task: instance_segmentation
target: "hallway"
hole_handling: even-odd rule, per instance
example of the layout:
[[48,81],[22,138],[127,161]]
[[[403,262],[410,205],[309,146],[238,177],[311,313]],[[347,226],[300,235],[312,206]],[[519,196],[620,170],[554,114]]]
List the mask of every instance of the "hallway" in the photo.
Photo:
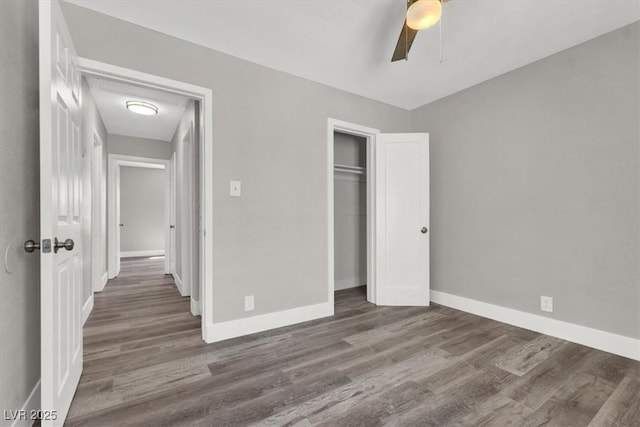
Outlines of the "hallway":
[[200,317],[191,316],[188,298],[180,295],[171,276],[163,274],[163,259],[135,258],[122,258],[120,275],[115,279],[109,281],[103,292],[95,294],[95,306],[84,327],[84,364],[83,373],[66,422],[72,424],[73,420],[88,413],[121,404],[136,397],[193,380],[194,376],[183,366],[177,368],[174,379],[170,377],[171,373],[163,363],[177,358],[177,353],[186,354],[190,348],[200,348],[205,345],[201,338]]

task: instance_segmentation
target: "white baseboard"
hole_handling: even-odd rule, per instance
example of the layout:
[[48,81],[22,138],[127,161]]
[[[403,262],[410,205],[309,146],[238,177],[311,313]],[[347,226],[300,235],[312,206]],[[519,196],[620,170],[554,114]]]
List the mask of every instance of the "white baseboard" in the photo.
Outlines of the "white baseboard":
[[101,278],[100,277],[99,283],[97,283],[94,289],[94,292],[102,292],[108,281],[108,272],[105,272]]
[[190,290],[185,288],[186,287],[179,276],[175,273],[172,273],[176,286],[180,292],[181,296],[190,296]]
[[26,414],[26,419],[17,419],[12,422],[11,427],[31,427],[34,421],[30,419],[29,415],[32,411],[36,411],[40,410],[41,386],[40,379],[38,381],[27,398],[23,406],[22,406],[20,414]]
[[86,322],[94,306],[94,297],[93,292],[84,304],[82,310],[82,324],[83,326]]
[[121,251],[120,253],[120,257],[123,258],[134,257],[157,256],[162,256],[166,255],[164,249],[160,249],[156,250],[133,251]]
[[327,302],[319,304],[312,305],[266,314],[240,319],[218,323],[208,323],[206,330],[205,342],[211,343],[241,336],[264,331],[320,318],[333,315],[333,307]]
[[199,301],[197,301],[192,298],[190,300],[190,309],[191,313],[193,316],[197,316],[201,315],[201,311]]
[[604,351],[640,361],[640,340],[608,332],[525,312],[462,297],[442,292],[431,290],[431,301],[438,304],[527,329]]

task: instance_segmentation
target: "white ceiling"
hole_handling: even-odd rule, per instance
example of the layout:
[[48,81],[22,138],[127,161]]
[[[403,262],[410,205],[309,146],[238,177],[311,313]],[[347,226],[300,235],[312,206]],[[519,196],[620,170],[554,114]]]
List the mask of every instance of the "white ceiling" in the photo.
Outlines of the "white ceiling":
[[439,61],[439,27],[419,32],[407,61],[389,62],[404,18],[406,4],[404,0],[156,0],[137,1],[101,0],[68,0],[73,3],[253,62],[403,108],[412,109],[540,59],[640,19],[640,0],[452,0],[444,5],[443,30],[444,62]]
[[[171,140],[183,116],[188,99],[179,95],[159,90],[137,86],[103,78],[87,76],[87,80],[92,94],[108,133],[122,135],[166,141]],[[130,112],[126,107],[126,100],[137,100],[151,103],[158,107],[158,114],[153,116],[146,116]]]

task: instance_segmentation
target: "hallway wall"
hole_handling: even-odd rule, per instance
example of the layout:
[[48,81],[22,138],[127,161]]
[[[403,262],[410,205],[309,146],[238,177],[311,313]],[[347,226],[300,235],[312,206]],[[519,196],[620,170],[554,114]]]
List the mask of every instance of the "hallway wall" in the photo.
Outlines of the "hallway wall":
[[135,252],[153,252],[156,256],[165,252],[165,169],[158,169],[121,166],[120,171],[120,198],[121,220],[124,225],[121,231],[121,256],[144,256],[135,254]]
[[171,158],[172,148],[170,142],[144,138],[113,134],[109,134],[106,140],[108,153],[132,156],[167,160]]
[[[93,234],[92,213],[92,198],[96,197],[92,191],[92,153],[94,141],[94,131],[98,134],[103,143],[101,148],[103,153],[102,177],[105,192],[102,196],[106,204],[106,183],[107,159],[106,150],[107,132],[86,80],[83,76],[82,81],[81,111],[82,115],[81,137],[83,154],[82,162],[83,166],[82,184],[83,192],[82,227],[83,245],[83,308],[87,303],[89,298],[93,295],[93,291],[92,270],[98,266],[92,266],[92,239],[98,236]],[[104,271],[100,272],[99,278],[106,274],[107,258],[106,233],[106,212],[104,212],[103,234],[104,238]]]

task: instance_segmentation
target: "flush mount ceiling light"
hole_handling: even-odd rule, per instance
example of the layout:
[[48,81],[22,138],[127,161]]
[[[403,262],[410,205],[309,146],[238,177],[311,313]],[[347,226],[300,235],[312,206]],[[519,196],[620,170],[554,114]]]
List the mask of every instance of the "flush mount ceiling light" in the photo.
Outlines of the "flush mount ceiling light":
[[406,19],[407,26],[415,30],[422,30],[433,26],[441,19],[442,13],[442,5],[441,0],[418,0],[411,4],[407,10]]
[[142,101],[126,101],[126,108],[130,111],[138,114],[145,115],[155,115],[158,113],[158,109],[155,105]]

